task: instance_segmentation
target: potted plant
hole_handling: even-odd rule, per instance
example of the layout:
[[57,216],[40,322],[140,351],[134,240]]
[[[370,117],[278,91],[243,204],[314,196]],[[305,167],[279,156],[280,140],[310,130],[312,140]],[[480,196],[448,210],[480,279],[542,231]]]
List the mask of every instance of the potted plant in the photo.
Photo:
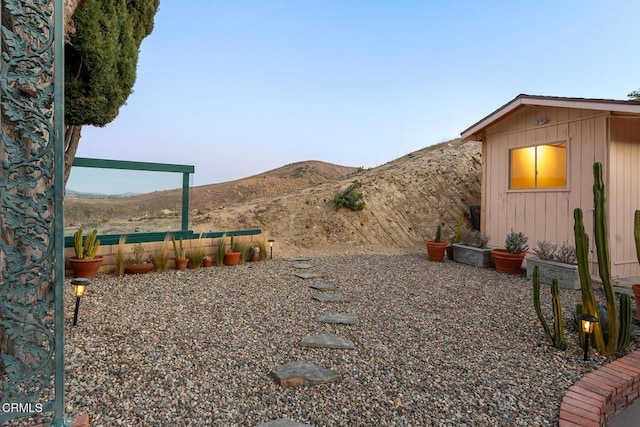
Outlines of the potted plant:
[[515,232],[512,230],[507,235],[505,242],[505,248],[496,248],[492,249],[492,254],[497,272],[509,274],[518,274],[521,268],[522,262],[525,258],[528,247],[527,243],[528,239],[522,232]]
[[210,256],[207,255],[203,257],[203,267],[207,268],[211,267],[213,262],[213,258]]
[[566,242],[559,244],[553,244],[547,241],[538,241],[537,246],[533,251],[535,255],[527,257],[527,277],[531,279],[536,265],[539,266],[540,280],[543,283],[551,283],[553,278],[556,278],[560,287],[572,289],[580,289],[580,281],[576,257],[575,248]]
[[234,242],[234,236],[231,236],[229,248],[229,251],[225,252],[223,261],[224,265],[229,266],[233,266],[238,264],[240,260],[241,253],[238,249],[237,245]]
[[486,248],[490,239],[489,236],[476,230],[463,229],[461,233],[461,238],[459,243],[453,243],[453,259],[457,262],[483,268],[494,267],[491,248]]
[[175,261],[175,266],[176,270],[186,270],[189,259],[185,257],[185,252],[183,246],[183,241],[182,236],[179,240],[179,250],[174,236],[171,237],[174,251]]
[[448,244],[446,242],[442,242],[441,234],[442,232],[441,225],[438,225],[436,229],[435,239],[426,241],[426,243],[428,254],[428,260],[438,262],[443,262],[446,248]]
[[94,279],[103,261],[103,256],[96,255],[98,249],[101,241],[97,239],[97,229],[94,229],[91,234],[85,237],[83,242],[83,229],[81,226],[74,234],[74,244],[75,256],[68,259],[73,272],[73,277],[80,278]]
[[261,251],[259,246],[251,246],[249,250],[249,261],[252,262],[258,262],[260,259],[260,255]]
[[140,242],[132,247],[133,259],[128,259],[125,265],[125,274],[143,274],[147,273],[153,269],[154,264],[148,260],[143,260],[144,251],[144,247]]
[[195,240],[190,240],[189,244],[189,248],[186,252],[186,258],[188,258],[188,267],[193,269],[198,268],[202,266],[205,255],[205,251],[204,246],[202,242],[202,234],[200,234],[199,238]]
[[155,267],[158,272],[163,272],[167,271],[168,267],[169,253],[170,249],[169,245],[170,235],[166,234],[162,244],[161,248],[153,254],[151,260]]

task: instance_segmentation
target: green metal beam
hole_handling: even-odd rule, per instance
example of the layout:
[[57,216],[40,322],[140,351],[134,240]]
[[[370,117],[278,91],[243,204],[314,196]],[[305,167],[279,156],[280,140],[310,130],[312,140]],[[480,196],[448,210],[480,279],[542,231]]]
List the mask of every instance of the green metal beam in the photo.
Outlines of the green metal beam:
[[[158,242],[163,241],[166,235],[170,234],[176,237],[176,239],[182,238],[186,240],[196,239],[200,237],[200,233],[195,233],[191,230],[185,230],[187,231],[157,232],[135,233],[124,233],[127,243],[135,243]],[[222,231],[209,232],[203,233],[203,238],[218,238],[223,235],[230,236],[240,236],[259,235],[263,231],[259,229],[250,229],[246,230]],[[120,235],[112,234],[98,235],[101,245],[116,245],[119,241]],[[65,239],[65,247],[74,247],[73,236],[67,236]]]
[[73,162],[72,166],[112,169],[119,169],[145,171],[170,172],[175,172],[187,174],[194,173],[195,169],[193,165],[184,165],[131,161],[87,158],[76,157]]

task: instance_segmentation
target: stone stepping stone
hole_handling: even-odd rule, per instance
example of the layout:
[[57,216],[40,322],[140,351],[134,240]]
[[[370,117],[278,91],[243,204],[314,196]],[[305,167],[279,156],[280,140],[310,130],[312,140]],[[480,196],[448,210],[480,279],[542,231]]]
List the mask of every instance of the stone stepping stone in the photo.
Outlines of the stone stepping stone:
[[313,296],[312,298],[318,301],[325,302],[336,302],[334,303],[343,302],[348,302],[351,300],[347,297],[341,296],[342,295],[332,294],[328,294],[324,293],[322,294],[318,294]]
[[341,349],[345,349],[350,350],[355,348],[355,344],[350,340],[331,334],[317,334],[315,335],[307,335],[301,339],[300,345],[304,347],[321,348]]
[[283,418],[278,419],[259,424],[255,427],[313,427],[313,425],[300,423],[292,420]]
[[308,269],[313,267],[314,266],[308,263],[295,263],[294,265],[293,263],[293,268],[302,269]]
[[317,316],[315,320],[318,322],[334,324],[339,324],[356,325],[360,323],[359,317],[345,314],[331,314],[329,315],[321,315]]
[[323,384],[337,381],[341,379],[342,375],[324,367],[321,367],[306,361],[293,361],[277,367],[271,372],[280,386],[288,387]]
[[336,289],[336,285],[327,283],[318,283],[310,285],[310,288],[318,290],[334,290]]
[[303,279],[307,279],[318,278],[323,276],[322,274],[312,273],[294,273],[295,276]]
[[293,258],[285,258],[285,261],[294,262],[302,262],[311,261],[311,258],[305,257],[297,257]]

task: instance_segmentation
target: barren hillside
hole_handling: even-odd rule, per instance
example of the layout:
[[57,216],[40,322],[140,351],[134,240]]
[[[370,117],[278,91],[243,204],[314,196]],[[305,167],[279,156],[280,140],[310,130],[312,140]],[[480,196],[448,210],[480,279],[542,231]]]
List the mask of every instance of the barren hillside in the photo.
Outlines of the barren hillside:
[[[280,254],[309,253],[314,250],[324,250],[329,246],[338,251],[350,252],[364,249],[368,246],[398,248],[419,246],[427,238],[432,238],[437,224],[444,223],[445,238],[451,235],[459,212],[469,212],[469,206],[480,204],[481,158],[479,143],[454,140],[419,150],[375,168],[364,170],[318,162],[300,162],[241,180],[191,188],[191,219],[193,231],[218,231],[257,228],[263,229],[276,239]],[[127,231],[158,231],[179,228],[180,189],[117,199],[93,200],[67,200],[65,209],[67,224],[70,230],[81,224],[99,228],[100,233],[115,233]],[[361,182],[366,206],[362,211],[337,210],[333,203],[334,195],[343,191],[356,179]]]
[[[349,176],[307,188],[276,196],[259,198],[249,202],[222,206],[211,203],[202,207],[202,213],[194,217],[193,228],[198,231],[251,228],[260,228],[268,231],[278,242],[281,253],[294,254],[299,249],[319,249],[329,245],[338,245],[337,250],[352,251],[352,247],[374,246],[413,247],[421,245],[425,238],[432,238],[437,224],[444,223],[445,236],[451,234],[459,212],[469,212],[469,206],[480,204],[481,161],[480,144],[475,142],[465,143],[454,140],[420,150],[376,168],[359,171]],[[361,181],[366,207],[361,211],[336,210],[333,204],[334,195],[346,189],[355,179]]]

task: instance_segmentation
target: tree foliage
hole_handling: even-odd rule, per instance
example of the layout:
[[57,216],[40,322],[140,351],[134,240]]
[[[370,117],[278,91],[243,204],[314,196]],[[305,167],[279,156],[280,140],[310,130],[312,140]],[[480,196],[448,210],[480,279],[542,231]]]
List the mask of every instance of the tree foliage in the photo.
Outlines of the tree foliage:
[[159,0],[84,0],[72,16],[77,31],[70,39],[65,51],[65,124],[78,126],[85,125],[104,126],[117,117],[120,107],[125,104],[135,82],[139,48],[142,41],[153,29],[153,21],[159,5]]
[[640,101],[640,89],[639,89],[632,92],[627,95],[630,100],[639,101]]

